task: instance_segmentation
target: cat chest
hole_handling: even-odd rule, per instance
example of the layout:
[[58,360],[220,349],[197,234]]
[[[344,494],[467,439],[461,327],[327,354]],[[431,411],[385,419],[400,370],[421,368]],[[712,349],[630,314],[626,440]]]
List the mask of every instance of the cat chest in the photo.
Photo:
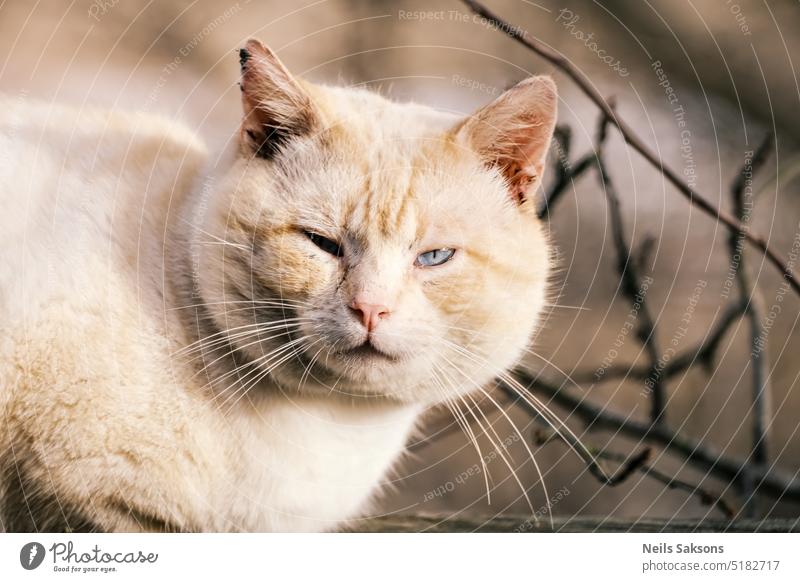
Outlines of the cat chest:
[[395,407],[371,407],[361,410],[329,398],[318,400],[279,400],[266,403],[240,419],[231,441],[230,458],[235,465],[231,470],[232,479],[226,483],[227,499],[221,501],[234,529],[266,531],[317,531],[333,529],[343,520],[357,516],[365,509],[370,498],[386,484],[387,472],[402,453],[417,415],[416,409]]

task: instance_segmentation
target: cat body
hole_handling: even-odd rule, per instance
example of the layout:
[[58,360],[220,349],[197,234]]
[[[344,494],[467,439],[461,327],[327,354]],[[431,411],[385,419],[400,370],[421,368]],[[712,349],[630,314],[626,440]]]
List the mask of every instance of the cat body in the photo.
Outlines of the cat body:
[[[482,139],[478,128],[481,112],[466,121],[412,104],[395,104],[369,92],[316,86],[293,79],[268,50],[253,40],[242,53],[244,114],[239,155],[205,188],[206,147],[184,126],[151,115],[76,109],[21,99],[0,100],[0,393],[0,526],[9,531],[329,531],[364,513],[402,451],[418,417],[427,406],[472,393],[522,355],[542,307],[549,254],[526,193],[538,180],[555,116],[552,83],[534,87],[551,109],[536,118],[536,150],[523,156],[535,169],[530,176],[497,155],[491,165],[482,162]],[[465,195],[456,207],[446,208],[443,192],[462,181]]]
[[3,455],[4,520],[9,531],[94,528],[131,531],[142,529],[289,531],[329,529],[357,512],[403,446],[419,409],[412,405],[382,404],[354,407],[335,398],[287,398],[278,393],[232,415],[202,394],[205,379],[170,355],[189,342],[179,334],[180,319],[162,277],[166,234],[171,228],[169,210],[179,222],[182,200],[196,183],[205,159],[204,147],[184,127],[152,117],[88,111],[13,101],[3,104],[5,136],[11,135],[0,178],[3,187],[2,276],[0,315],[4,330],[0,358],[4,422],[0,442]]

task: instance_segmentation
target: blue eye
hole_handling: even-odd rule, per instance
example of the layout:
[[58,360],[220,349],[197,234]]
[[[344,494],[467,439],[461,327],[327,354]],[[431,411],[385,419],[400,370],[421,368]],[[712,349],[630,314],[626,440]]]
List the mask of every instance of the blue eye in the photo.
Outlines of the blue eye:
[[437,266],[445,263],[453,257],[455,253],[454,249],[445,248],[441,249],[436,249],[420,254],[415,261],[415,265],[422,267],[428,267]]

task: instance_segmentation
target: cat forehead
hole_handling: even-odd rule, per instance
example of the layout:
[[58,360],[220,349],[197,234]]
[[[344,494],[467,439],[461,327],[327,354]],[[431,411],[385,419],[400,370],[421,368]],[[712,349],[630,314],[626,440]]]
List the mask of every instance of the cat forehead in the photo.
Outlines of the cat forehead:
[[297,216],[312,224],[318,221],[335,229],[344,227],[351,235],[374,244],[381,242],[403,244],[445,237],[455,243],[467,236],[477,236],[486,229],[494,229],[517,214],[510,206],[501,185],[482,172],[471,173],[469,168],[460,173],[451,168],[438,166],[422,155],[411,165],[332,164],[308,175],[307,187],[302,188],[303,194],[293,205]]
[[324,163],[316,164],[313,156],[305,163],[297,157],[293,163],[307,171],[293,172],[295,188],[286,187],[298,194],[296,205],[310,215],[321,212],[339,224],[357,222],[379,226],[382,231],[404,231],[414,225],[421,229],[425,222],[445,220],[461,222],[464,217],[483,216],[487,218],[509,206],[502,181],[496,174],[486,170],[471,152],[459,152],[459,147],[440,135],[427,138],[390,138],[360,145],[328,143]]
[[407,241],[422,238],[434,228],[439,232],[468,227],[474,229],[484,226],[471,224],[479,217],[489,221],[508,206],[503,185],[495,173],[487,171],[474,152],[456,140],[455,131],[462,117],[412,103],[398,103],[366,90],[306,84],[306,88],[324,119],[324,131],[305,140],[300,139],[281,160],[276,191],[283,193],[280,206],[288,212],[272,215],[275,220],[292,218],[333,228],[344,226],[354,234],[374,242],[381,240]]
[[453,132],[459,121],[458,116],[414,103],[402,103],[391,101],[376,93],[362,89],[308,85],[307,89],[322,120],[322,132],[317,143],[322,147],[327,146],[328,153],[341,158],[350,158],[351,162],[382,168],[393,166],[400,168],[419,164],[421,154],[436,162],[445,162],[444,155],[448,153],[452,154]]

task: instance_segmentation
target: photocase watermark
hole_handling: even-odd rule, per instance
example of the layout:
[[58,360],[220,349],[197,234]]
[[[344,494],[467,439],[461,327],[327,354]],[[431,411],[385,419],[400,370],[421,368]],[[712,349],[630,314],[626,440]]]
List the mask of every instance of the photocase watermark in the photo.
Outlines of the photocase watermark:
[[514,533],[521,533],[532,529],[535,523],[539,521],[543,517],[549,516],[553,508],[570,494],[570,490],[566,487],[563,487],[549,498],[549,503],[542,506],[533,512],[532,516],[514,529]]
[[572,167],[571,161],[569,159],[568,152],[564,148],[560,139],[551,139],[551,147],[555,154],[560,164],[566,172],[570,172]]
[[466,13],[456,10],[398,10],[397,15],[398,20],[418,22],[443,22],[447,21],[470,24],[476,24],[494,31],[500,31],[516,35],[524,35],[528,33],[525,30],[517,26],[507,25],[506,26],[500,25],[480,15]]
[[661,377],[663,371],[671,360],[675,357],[678,347],[688,333],[690,325],[694,315],[696,307],[700,299],[708,284],[706,280],[700,278],[697,282],[689,298],[687,306],[682,315],[678,326],[672,336],[668,345],[659,359],[654,368],[645,380],[642,388],[640,392],[640,396],[647,397],[651,394],[654,387]]
[[141,550],[129,551],[106,551],[96,544],[87,550],[77,550],[73,542],[56,542],[47,550],[41,543],[35,542],[26,543],[20,550],[20,565],[27,570],[33,570],[41,566],[48,555],[51,557],[52,571],[63,573],[108,573],[117,572],[120,565],[136,565],[153,564],[157,562],[160,554]]
[[[755,357],[766,349],[768,336],[776,320],[782,311],[784,298],[792,290],[785,274],[784,279],[779,286],[774,298],[772,304],[766,312],[759,336],[755,341],[751,354]],[[788,254],[787,269],[793,272],[800,256],[800,224],[798,224],[798,229],[795,234],[792,245]]]
[[624,344],[629,334],[633,331],[648,290],[655,280],[651,277],[647,276],[643,278],[638,291],[634,298],[633,303],[620,330],[605,357],[601,360],[601,364],[594,373],[594,377],[596,381],[600,380],[619,355],[619,351]]
[[651,67],[656,75],[660,86],[664,89],[667,100],[671,106],[673,115],[676,125],[680,132],[680,151],[684,166],[683,173],[690,187],[695,188],[697,183],[697,168],[693,153],[692,138],[692,134],[688,127],[686,119],[686,112],[679,100],[678,95],[672,86],[660,60],[656,60],[651,63]]
[[[208,208],[208,202],[213,192],[214,184],[214,176],[209,176],[204,179],[199,195],[199,201],[194,205],[192,215],[192,223],[190,226],[199,232],[202,232],[202,228]],[[200,258],[201,254],[198,249],[197,245],[194,245],[191,255],[191,261],[193,273],[191,299],[202,299],[202,291],[200,287],[200,268],[201,270]]]
[[630,73],[626,67],[622,65],[621,61],[613,56],[608,54],[606,50],[600,47],[593,32],[585,32],[576,26],[582,17],[567,8],[562,8],[558,13],[555,19],[556,22],[561,24],[575,39],[579,41],[594,54],[613,71],[622,77],[627,77]]
[[93,0],[88,10],[88,16],[98,22],[100,22],[100,17],[106,14],[118,4],[120,0]]
[[188,57],[198,46],[220,26],[242,10],[243,6],[249,4],[251,0],[244,0],[230,6],[208,23],[187,42],[180,48],[174,58],[162,68],[161,73],[158,79],[148,95],[145,103],[143,107],[145,111],[157,101],[161,91],[169,79],[181,65],[184,59]]
[[[744,178],[744,183],[742,205],[742,213],[741,222],[745,225],[749,224],[754,206],[753,178],[752,161],[754,154],[754,150],[749,150],[745,152],[745,159],[742,174]],[[745,239],[741,236],[737,238],[734,252],[731,259],[721,293],[722,298],[728,298],[733,287],[736,275],[740,267]]]
[[740,5],[732,0],[725,0],[725,3],[729,11],[734,17],[735,21],[739,28],[741,33],[746,36],[751,36],[752,34],[749,25]]
[[498,87],[478,81],[478,80],[467,78],[457,74],[454,74],[451,78],[452,83],[456,86],[483,93],[492,96],[497,96],[501,92]]
[[462,485],[474,476],[483,474],[483,467],[487,466],[499,456],[507,450],[509,446],[520,440],[520,436],[515,433],[503,440],[500,444],[501,451],[494,449],[482,457],[482,464],[476,463],[463,471],[453,479],[441,484],[435,488],[426,492],[423,496],[423,501],[426,502],[430,501],[437,497],[441,497],[455,490],[457,486]]
[[499,31],[513,35],[526,35],[527,31],[518,26],[510,25],[499,25],[492,21],[478,14],[470,14],[453,10],[448,12],[450,20],[463,23],[477,24],[493,31]]
[[441,10],[434,11],[432,10],[398,10],[398,15],[397,13],[398,20],[411,21],[442,21],[446,20],[446,13],[449,11]]
[[33,570],[39,567],[42,563],[46,555],[46,551],[43,545],[37,542],[29,542],[22,547],[20,553],[20,565],[26,570]]

